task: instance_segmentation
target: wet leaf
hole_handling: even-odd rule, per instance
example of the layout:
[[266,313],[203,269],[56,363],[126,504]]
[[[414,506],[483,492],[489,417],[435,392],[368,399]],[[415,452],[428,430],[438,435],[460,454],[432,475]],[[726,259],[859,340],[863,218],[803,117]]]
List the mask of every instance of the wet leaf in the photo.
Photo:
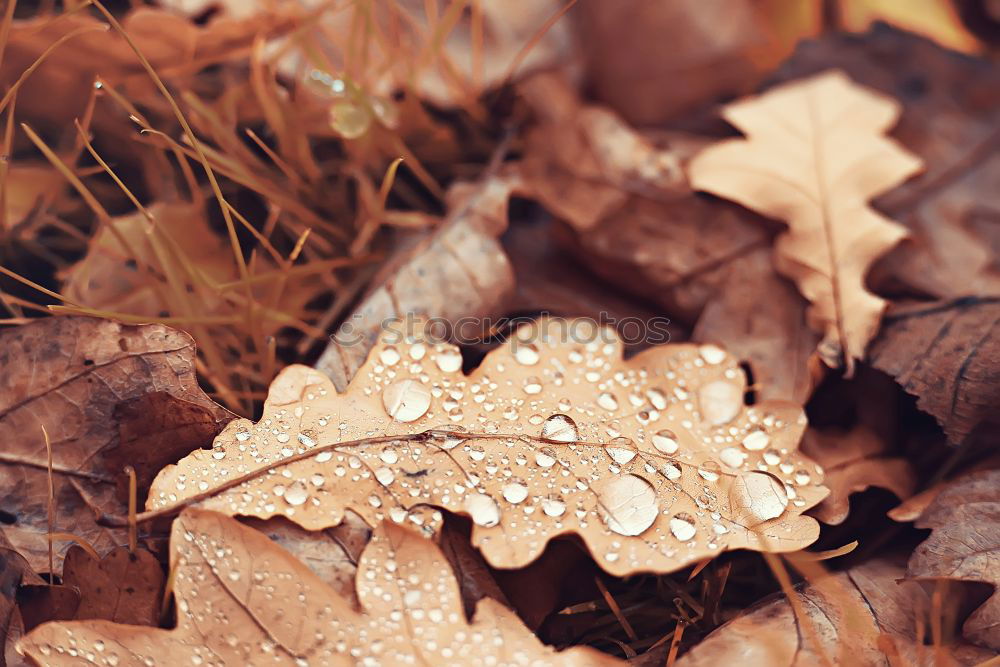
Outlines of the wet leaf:
[[953,444],[974,440],[990,443],[995,442],[998,419],[996,409],[1000,402],[1000,378],[996,372],[1000,359],[1000,300],[993,298],[969,298],[946,302],[900,304],[892,309],[887,317],[882,331],[872,346],[869,355],[872,365],[890,375],[909,393],[917,396],[918,407],[936,418]]
[[558,653],[539,643],[511,612],[489,598],[479,603],[473,622],[466,622],[453,572],[435,545],[407,529],[387,522],[377,528],[361,559],[356,587],[361,609],[357,610],[299,561],[258,532],[214,512],[188,510],[173,524],[171,561],[174,572],[179,625],[173,630],[151,629],[99,621],[46,624],[20,641],[19,649],[45,665],[76,664],[79,656],[128,661],[154,660],[180,664],[196,662],[231,664],[294,664],[305,661],[321,664],[356,664],[369,660],[387,665],[418,661],[430,664],[489,664],[497,658],[515,656],[547,664],[590,665],[619,664],[615,659],[588,648],[574,648]]
[[966,620],[963,629],[965,638],[976,644],[1000,650],[1000,596],[995,592],[1000,583],[1000,469],[974,473],[957,480],[939,494],[916,521],[916,527],[933,529],[930,537],[917,547],[910,559],[907,570],[908,576],[922,578],[944,578],[988,583],[994,586],[994,594]]
[[922,162],[883,135],[896,121],[901,109],[897,102],[853,84],[844,74],[833,71],[771,89],[764,95],[730,104],[722,111],[725,118],[748,135],[747,139],[728,140],[712,146],[695,157],[688,165],[692,186],[734,200],[765,215],[786,220],[790,230],[778,238],[775,249],[776,268],[795,280],[810,304],[809,322],[825,335],[820,350],[825,362],[834,367],[845,364],[849,373],[876,332],[886,302],[866,290],[864,279],[871,264],[894,246],[905,234],[903,228],[868,207],[868,199],[904,181],[919,170]]
[[[71,532],[89,541],[100,553],[125,542],[125,532],[114,532],[96,525],[93,520],[100,511],[123,506],[115,497],[115,483],[123,476],[117,405],[159,391],[198,405],[214,417],[216,431],[232,416],[213,402],[199,389],[194,369],[194,346],[189,336],[160,325],[127,326],[108,321],[82,317],[58,317],[0,331],[0,440],[5,444],[0,459],[0,506],[16,520],[3,528],[11,543],[40,571],[48,571],[47,522],[48,499],[47,456],[42,427],[50,437],[55,477],[56,531]],[[198,443],[177,439],[148,456],[148,465],[162,466],[178,458]],[[153,420],[164,417],[152,412],[147,416]],[[57,555],[64,549],[57,543]]]
[[907,665],[930,666],[953,665],[975,665],[994,656],[992,652],[966,644],[924,646],[919,630],[922,622],[926,633],[926,622],[918,618],[919,609],[927,610],[931,603],[915,583],[898,583],[904,575],[904,569],[891,560],[875,560],[796,588],[797,605],[804,611],[804,618],[797,617],[787,598],[782,597],[761,603],[719,628],[676,663],[678,667],[697,667],[730,664],[793,666],[803,667],[820,664],[846,664],[862,666]]
[[[620,343],[612,332],[586,320],[547,320],[523,327],[467,377],[461,372],[461,353],[418,323],[386,323],[387,330],[343,396],[318,370],[289,366],[272,384],[261,421],[236,420],[216,439],[213,451],[198,451],[160,474],[151,488],[147,508],[153,511],[201,494],[206,508],[263,518],[280,515],[314,531],[338,524],[345,509],[354,510],[373,526],[386,518],[434,532],[444,509],[469,516],[474,524],[472,539],[493,567],[514,568],[534,561],[551,538],[567,533],[579,533],[603,569],[618,574],[649,570],[667,572],[730,548],[787,551],[808,545],[816,537],[816,523],[800,514],[825,496],[821,471],[795,452],[805,421],[800,409],[788,403],[766,402],[748,408],[743,405],[745,381],[734,360],[717,346],[660,346],[623,363]],[[241,474],[262,472],[234,487]]]

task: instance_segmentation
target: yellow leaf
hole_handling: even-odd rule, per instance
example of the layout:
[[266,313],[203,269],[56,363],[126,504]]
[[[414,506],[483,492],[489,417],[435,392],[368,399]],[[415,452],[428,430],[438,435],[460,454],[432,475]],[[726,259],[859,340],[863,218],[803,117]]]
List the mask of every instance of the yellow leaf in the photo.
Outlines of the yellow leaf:
[[615,666],[620,661],[584,646],[556,652],[541,644],[512,612],[490,598],[480,601],[473,623],[466,622],[457,583],[448,562],[433,543],[400,526],[382,524],[374,533],[360,560],[356,584],[361,610],[357,610],[299,560],[255,530],[214,512],[188,510],[174,523],[171,538],[171,571],[175,572],[177,627],[169,630],[95,620],[45,623],[20,641],[17,649],[47,666],[87,663],[118,665],[168,664],[173,665],[354,665],[377,664],[478,665],[499,664],[513,656],[523,656],[526,664]]
[[261,421],[235,420],[215,441],[213,450],[199,450],[161,472],[151,487],[147,508],[166,511],[186,499],[200,500],[203,508],[262,518],[280,515],[312,531],[337,525],[348,508],[374,526],[385,519],[418,526],[431,535],[442,520],[441,509],[471,517],[472,540],[494,567],[522,567],[539,556],[550,539],[570,532],[580,535],[602,568],[619,576],[641,571],[669,572],[733,548],[789,552],[806,546],[818,536],[817,522],[801,514],[825,497],[821,470],[795,451],[806,421],[800,407],[776,400],[744,406],[745,378],[735,359],[716,346],[662,345],[623,362],[621,344],[612,331],[589,320],[546,320],[522,327],[467,377],[458,348],[432,339],[433,327],[390,325],[342,396],[323,373],[304,366],[290,366],[272,383]]
[[901,183],[921,169],[922,162],[883,134],[895,124],[901,109],[897,102],[855,84],[837,70],[775,88],[762,95],[736,102],[724,108],[723,117],[747,135],[746,139],[725,140],[704,150],[688,164],[692,186],[738,202],[765,215],[787,221],[790,229],[776,241],[775,260],[778,270],[795,280],[802,294],[810,301],[809,323],[825,336],[819,352],[831,367],[846,363],[848,374],[877,330],[886,302],[865,289],[865,275],[871,264],[905,236],[904,228],[874,211],[867,203],[872,197]]

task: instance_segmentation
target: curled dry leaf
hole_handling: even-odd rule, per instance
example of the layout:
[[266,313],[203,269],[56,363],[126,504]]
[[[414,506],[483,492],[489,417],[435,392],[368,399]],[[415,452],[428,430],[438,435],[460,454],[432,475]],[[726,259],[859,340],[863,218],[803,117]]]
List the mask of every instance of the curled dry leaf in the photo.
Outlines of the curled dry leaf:
[[374,286],[335,335],[315,366],[331,377],[338,390],[343,391],[363,363],[381,332],[383,323],[394,320],[401,322],[413,317],[442,318],[454,322],[464,318],[493,316],[513,288],[514,281],[509,260],[497,238],[506,228],[509,197],[524,187],[518,172],[508,172],[487,178],[475,184],[461,183],[452,186],[448,194],[449,216],[436,231],[389,262],[372,282]]
[[917,396],[917,407],[934,416],[943,428],[950,441],[955,444],[971,439],[993,444],[997,442],[997,429],[1000,425],[997,408],[1000,403],[1000,331],[1000,298],[970,298],[946,302],[902,304],[893,308],[887,316],[882,330],[870,349],[869,358],[873,366],[889,374],[909,393]]
[[[89,541],[100,553],[125,542],[124,532],[112,532],[95,524],[96,508],[121,507],[115,498],[115,485],[124,465],[115,410],[120,403],[159,391],[198,405],[214,417],[214,434],[233,416],[210,400],[199,388],[194,370],[194,342],[185,334],[160,325],[128,326],[87,317],[49,318],[0,332],[0,439],[6,446],[0,457],[0,504],[15,520],[3,530],[15,547],[40,571],[48,571],[47,520],[48,504],[47,453],[42,427],[49,434],[55,482],[56,531],[73,533]],[[178,438],[157,452],[147,465],[160,467],[174,461],[200,443]]]
[[904,229],[868,207],[868,199],[904,181],[919,170],[922,162],[883,135],[897,120],[900,108],[897,102],[852,83],[844,74],[834,71],[771,89],[763,95],[730,104],[723,111],[724,118],[748,135],[746,139],[727,140],[706,149],[691,161],[688,168],[692,186],[734,200],[765,215],[788,221],[789,231],[777,238],[774,257],[779,271],[794,279],[810,303],[809,322],[825,335],[819,351],[827,363],[835,368],[845,363],[849,373],[876,332],[886,302],[867,291],[864,278],[871,264],[894,246],[905,234]]
[[817,537],[816,521],[800,515],[825,496],[821,470],[795,451],[806,421],[800,407],[776,401],[744,407],[745,380],[735,361],[717,346],[671,345],[651,349],[625,362],[615,333],[588,320],[545,320],[522,327],[469,376],[462,374],[460,350],[436,340],[422,325],[389,327],[343,396],[320,371],[290,366],[273,381],[261,421],[236,420],[216,439],[213,451],[200,450],[159,474],[151,488],[146,508],[166,510],[185,499],[226,513],[264,518],[281,514],[310,530],[338,525],[345,509],[354,510],[373,526],[385,519],[437,529],[441,508],[472,517],[474,543],[494,567],[518,568],[536,559],[551,538],[568,533],[579,534],[605,570],[620,575],[638,571],[668,572],[731,548],[784,551],[805,547]]
[[924,646],[918,630],[924,622],[916,617],[919,609],[928,610],[930,602],[916,584],[898,582],[904,575],[903,567],[889,560],[873,560],[864,564],[798,587],[796,604],[804,613],[804,618],[798,617],[786,597],[763,602],[715,631],[676,663],[678,667],[711,667],[734,664],[803,667],[824,664],[847,664],[862,667],[882,667],[886,665],[909,665],[928,667],[975,665],[994,657],[994,653],[967,644]]
[[803,438],[802,451],[822,466],[825,472],[824,484],[832,491],[810,514],[826,524],[838,525],[846,519],[850,510],[849,495],[874,487],[887,489],[903,501],[911,496],[916,489],[916,472],[906,458],[886,456],[887,443],[865,424],[859,424],[850,430],[818,429],[809,428]]
[[541,644],[511,612],[489,598],[480,602],[473,622],[466,622],[453,573],[434,543],[390,522],[378,527],[362,556],[356,583],[359,611],[294,557],[256,531],[218,513],[188,509],[173,525],[171,563],[174,574],[179,624],[172,630],[136,627],[102,621],[51,623],[40,627],[19,642],[18,649],[43,664],[52,666],[78,664],[80,656],[96,660],[116,658],[141,664],[144,659],[172,664],[250,665],[343,664],[405,664],[490,665],[522,660],[557,665],[615,665],[618,660],[582,646],[557,653]]
[[988,583],[994,586],[994,592],[988,600],[968,617],[963,628],[964,637],[974,643],[1000,651],[1000,595],[995,591],[1000,585],[1000,470],[989,470],[963,477],[941,492],[917,520],[916,527],[933,529],[930,537],[917,547],[910,559],[907,570],[908,576],[920,578],[945,578]]
[[17,605],[16,595],[19,588],[24,584],[40,585],[45,583],[32,569],[28,561],[13,548],[2,532],[0,532],[0,643],[0,667],[10,667],[22,665],[23,661],[14,649],[14,645],[24,631],[23,619]]

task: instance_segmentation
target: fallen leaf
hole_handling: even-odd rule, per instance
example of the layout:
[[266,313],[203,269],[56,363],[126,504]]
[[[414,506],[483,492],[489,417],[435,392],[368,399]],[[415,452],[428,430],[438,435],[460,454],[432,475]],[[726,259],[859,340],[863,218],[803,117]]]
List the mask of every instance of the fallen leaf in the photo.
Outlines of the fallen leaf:
[[331,378],[339,391],[343,391],[364,362],[386,323],[395,319],[401,322],[415,317],[452,322],[469,321],[495,314],[513,289],[513,277],[508,259],[497,239],[507,226],[507,209],[509,197],[523,187],[519,174],[509,173],[488,178],[476,184],[460,183],[451,188],[448,199],[450,214],[438,229],[388,262],[372,282],[373,286],[334,336],[315,366]]
[[621,362],[621,345],[614,333],[587,320],[544,320],[523,326],[468,377],[461,372],[462,354],[420,322],[390,323],[343,396],[318,370],[289,366],[273,381],[260,423],[236,420],[216,439],[213,451],[200,450],[160,473],[150,489],[148,510],[166,509],[187,499],[226,513],[264,518],[280,514],[313,531],[338,524],[345,509],[354,510],[373,526],[385,518],[420,525],[432,533],[442,519],[435,506],[471,517],[473,540],[493,567],[517,568],[535,560],[553,536],[577,532],[606,571],[621,575],[639,571],[670,572],[729,548],[788,551],[808,545],[816,538],[817,523],[800,515],[826,495],[818,468],[795,451],[806,421],[799,407],[778,401],[744,407],[745,380],[735,361],[717,346],[660,346]]
[[54,198],[65,186],[65,181],[62,176],[48,164],[27,164],[10,165],[5,175],[4,193],[5,199],[4,217],[0,224],[0,234],[5,235],[12,232],[45,202]]
[[919,518],[942,491],[950,486],[960,483],[962,478],[980,471],[1000,468],[1000,455],[994,455],[962,469],[961,473],[951,478],[935,483],[907,499],[898,506],[888,511],[888,516],[896,522],[912,522]]
[[723,111],[724,118],[748,135],[747,139],[726,140],[704,150],[687,165],[693,187],[732,199],[771,217],[786,219],[790,229],[776,240],[775,259],[778,270],[796,280],[801,292],[812,304],[808,315],[811,325],[825,335],[819,350],[825,362],[834,367],[845,364],[849,375],[877,329],[886,302],[867,291],[864,280],[870,265],[895,245],[905,234],[903,228],[868,207],[868,199],[904,181],[919,170],[922,162],[883,135],[897,120],[900,108],[897,102],[853,84],[843,73],[833,71],[771,89],[764,95],[730,104]]
[[24,623],[17,605],[16,594],[19,587],[24,583],[43,584],[43,580],[35,574],[27,560],[14,549],[1,531],[0,534],[0,636],[2,643],[0,647],[0,667],[13,667],[24,663],[14,650],[14,645],[24,631]]
[[909,665],[929,666],[950,665],[974,665],[994,657],[994,653],[967,644],[924,646],[917,634],[918,621],[916,611],[922,603],[925,609],[930,605],[915,584],[898,582],[904,575],[904,568],[889,560],[874,560],[813,583],[798,585],[797,604],[804,612],[805,618],[798,618],[786,597],[762,602],[716,630],[677,662],[677,667],[696,667],[734,664],[806,667],[819,664],[847,664],[860,666]]
[[956,4],[947,0],[912,0],[903,6],[892,0],[838,0],[838,15],[841,25],[847,30],[863,32],[875,21],[885,21],[905,30],[929,37],[945,47],[973,54],[983,51],[980,43],[962,23]]
[[165,578],[159,562],[153,554],[145,549],[137,548],[134,553],[125,547],[117,547],[99,560],[95,559],[82,548],[73,545],[66,553],[63,565],[63,585],[76,588],[80,593],[80,603],[74,616],[76,620],[101,619],[132,625],[156,626],[159,622],[161,599]]
[[723,0],[687,0],[665,3],[654,0],[630,0],[626,2],[599,3],[580,3],[575,16],[587,69],[588,84],[602,101],[609,104],[633,123],[653,126],[697,106],[750,90],[765,70],[779,62],[799,38],[816,32],[819,27],[818,4],[782,1],[758,2]]
[[917,406],[937,419],[951,443],[956,444],[970,440],[981,440],[987,444],[995,443],[998,424],[997,407],[1000,403],[1000,379],[996,371],[1000,361],[1000,298],[970,298],[945,302],[901,304],[894,306],[885,319],[883,329],[869,351],[870,364],[892,376],[908,393],[917,397]]
[[[232,416],[209,399],[198,386],[194,368],[194,344],[187,335],[160,325],[129,326],[87,317],[61,317],[44,319],[0,332],[0,441],[6,443],[0,460],[0,504],[15,520],[3,528],[9,540],[37,571],[48,571],[47,519],[48,503],[47,453],[42,428],[47,431],[51,444],[55,486],[56,520],[54,531],[71,532],[90,542],[100,553],[126,542],[124,531],[112,532],[93,523],[98,511],[121,505],[115,498],[115,482],[122,476],[119,431],[115,413],[117,405],[153,392],[163,392],[198,405],[214,416],[216,432]],[[176,460],[196,442],[177,440],[147,457],[147,465],[159,467]],[[148,417],[154,421],[163,417],[151,412]]]
[[832,492],[810,514],[826,524],[838,525],[846,519],[850,509],[849,496],[872,487],[887,489],[903,501],[914,493],[917,481],[916,472],[908,460],[902,457],[886,456],[886,443],[868,425],[860,424],[849,430],[841,429],[808,429],[803,439],[802,451],[822,466],[824,473],[824,483]]
[[620,662],[591,648],[577,647],[557,653],[541,644],[510,612],[489,598],[480,602],[473,622],[465,621],[458,589],[449,565],[433,543],[402,527],[387,523],[377,528],[361,559],[356,583],[359,612],[298,560],[256,531],[217,513],[188,509],[174,524],[171,543],[178,614],[177,628],[168,630],[121,625],[103,621],[46,624],[19,641],[18,649],[45,665],[76,664],[72,653],[185,664],[200,660],[230,664],[294,664],[305,660],[319,664],[358,664],[367,660],[384,664],[402,664],[417,661],[433,664],[484,664],[501,657],[550,664],[581,665],[614,665]]
[[931,536],[917,547],[910,559],[907,570],[908,576],[919,578],[944,578],[988,583],[994,586],[994,594],[965,621],[963,631],[965,638],[976,644],[1000,651],[1000,596],[995,592],[1000,583],[1000,568],[998,564],[1000,549],[1000,469],[974,473],[957,480],[939,494],[917,520],[915,527],[932,530]]
[[924,161],[925,171],[874,200],[875,208],[908,228],[909,236],[874,266],[869,280],[882,293],[913,294],[941,299],[1000,293],[1000,266],[996,261],[1000,245],[1000,195],[994,185],[1000,177],[1000,67],[992,60],[962,56],[920,37],[878,23],[862,36],[834,33],[801,45],[794,56],[774,75],[775,81],[789,81],[837,67],[859,84],[895,97],[902,103],[903,112],[891,135]]

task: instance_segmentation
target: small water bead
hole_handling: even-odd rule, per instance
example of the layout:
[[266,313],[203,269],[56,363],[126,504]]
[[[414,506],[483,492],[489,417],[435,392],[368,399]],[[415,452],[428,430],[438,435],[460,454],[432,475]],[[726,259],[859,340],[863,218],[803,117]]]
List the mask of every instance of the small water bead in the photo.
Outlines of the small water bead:
[[542,391],[542,385],[540,379],[536,376],[530,376],[525,381],[523,388],[524,393],[531,395],[536,395]]
[[655,432],[651,439],[654,446],[657,450],[666,454],[673,454],[678,450],[679,446],[676,435],[673,431],[666,429]]
[[561,517],[565,512],[566,508],[566,504],[562,497],[557,495],[551,495],[542,500],[542,510],[547,516],[554,517]]
[[707,481],[715,482],[719,479],[721,469],[717,461],[711,460],[705,460],[698,468],[698,474]]
[[700,411],[703,419],[709,423],[718,426],[732,421],[739,413],[743,406],[743,390],[734,383],[721,380],[717,380],[707,384],[700,389],[698,396]]
[[732,485],[729,494],[730,504],[735,516],[745,525],[752,526],[781,516],[787,507],[789,501],[784,484],[771,474],[759,471],[752,471],[737,476]]
[[537,364],[539,360],[540,356],[538,349],[534,344],[517,341],[513,342],[514,350],[514,358],[520,364],[528,366]]
[[762,456],[764,461],[767,465],[777,465],[781,462],[781,458],[780,453],[776,450],[772,448],[765,451]]
[[435,363],[441,372],[452,373],[458,371],[462,366],[463,359],[460,351],[455,347],[451,346],[447,346],[436,354],[434,358]]
[[473,493],[466,496],[463,507],[470,516],[473,522],[484,527],[492,527],[498,525],[500,521],[500,508],[494,499],[487,495],[480,493]]
[[612,532],[627,536],[635,536],[641,534],[653,524],[659,511],[655,491],[652,485],[643,478],[633,474],[626,474],[614,478],[604,484],[598,493],[601,509],[605,523]]
[[623,465],[628,463],[634,459],[637,454],[635,444],[630,438],[624,437],[615,437],[604,450],[615,463]]
[[559,442],[576,442],[578,439],[578,433],[577,426],[574,420],[565,414],[557,413],[546,419],[542,426],[541,433],[541,437]]
[[430,406],[431,396],[429,389],[421,383],[411,379],[403,379],[395,382],[384,389],[382,393],[383,404],[386,411],[393,419],[402,422],[411,422],[423,416]]
[[550,468],[556,463],[557,459],[554,451],[550,448],[544,448],[538,451],[535,456],[535,462],[539,467],[546,468]]
[[748,455],[746,453],[735,447],[727,447],[720,452],[719,457],[723,464],[731,468],[738,468],[742,466]]
[[297,435],[298,441],[305,447],[311,448],[316,446],[316,435],[314,431],[310,430],[304,430]]
[[389,486],[395,479],[394,471],[387,467],[381,467],[375,470],[374,475],[377,481],[384,486]]
[[235,434],[236,439],[241,442],[244,442],[250,439],[251,433],[249,429],[244,426],[240,426],[237,430]]
[[504,499],[511,503],[517,504],[525,500],[528,495],[528,489],[525,483],[520,480],[513,480],[503,486],[502,493]]
[[667,462],[663,466],[662,471],[664,475],[668,480],[675,481],[682,476],[682,469],[679,462],[672,460]]
[[388,346],[383,348],[379,355],[380,362],[386,366],[392,367],[399,362],[401,357],[397,349],[393,346]]
[[331,451],[325,451],[317,454],[314,460],[319,463],[323,463],[327,462],[331,460],[333,455]]
[[770,436],[764,431],[758,428],[751,431],[742,439],[742,446],[749,451],[758,451],[766,448],[770,443]]
[[398,454],[395,448],[390,447],[386,447],[380,454],[380,458],[384,463],[389,464],[393,464],[397,463],[398,459]]
[[467,448],[467,452],[470,458],[474,461],[481,461],[485,459],[486,453],[484,447],[480,445],[472,445]]
[[666,408],[667,404],[667,399],[663,391],[657,388],[652,388],[646,392],[646,397],[656,410],[662,410]]
[[597,400],[597,404],[602,408],[609,411],[617,410],[619,406],[618,402],[614,395],[608,392],[599,393]]
[[670,530],[674,537],[680,541],[685,542],[690,540],[696,535],[696,526],[693,518],[689,513],[681,512],[672,517],[669,522]]
[[303,505],[309,499],[309,491],[305,485],[301,481],[297,481],[284,491],[283,498],[288,505],[297,506]]
[[795,471],[793,479],[795,484],[800,485],[805,485],[810,483],[811,479],[809,472],[803,469],[800,469]]
[[214,459],[219,460],[224,459],[226,455],[225,449],[217,448],[213,450],[212,455]]
[[412,345],[409,350],[409,355],[412,360],[416,361],[420,361],[425,356],[426,352],[426,346],[422,343],[417,342]]
[[719,346],[712,344],[705,344],[698,348],[699,354],[706,363],[714,365],[722,363],[726,358],[726,352]]

